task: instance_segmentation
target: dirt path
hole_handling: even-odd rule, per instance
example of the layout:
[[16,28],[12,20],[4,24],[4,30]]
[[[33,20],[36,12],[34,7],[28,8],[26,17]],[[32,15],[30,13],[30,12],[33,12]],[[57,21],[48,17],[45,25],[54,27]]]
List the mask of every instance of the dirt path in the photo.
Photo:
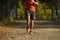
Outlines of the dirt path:
[[31,35],[27,33],[26,34],[25,28],[19,28],[9,27],[7,26],[8,27],[4,26],[1,27],[0,25],[0,40],[60,40],[60,28],[34,28],[33,33],[35,34]]

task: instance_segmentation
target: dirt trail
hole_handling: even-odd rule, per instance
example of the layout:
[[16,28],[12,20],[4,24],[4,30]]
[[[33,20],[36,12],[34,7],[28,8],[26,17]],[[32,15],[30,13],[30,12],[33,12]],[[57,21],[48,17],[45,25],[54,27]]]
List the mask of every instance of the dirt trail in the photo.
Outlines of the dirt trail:
[[25,28],[18,28],[7,26],[0,26],[0,40],[60,40],[60,28],[34,28],[33,33],[33,35],[31,35],[27,33],[26,34]]

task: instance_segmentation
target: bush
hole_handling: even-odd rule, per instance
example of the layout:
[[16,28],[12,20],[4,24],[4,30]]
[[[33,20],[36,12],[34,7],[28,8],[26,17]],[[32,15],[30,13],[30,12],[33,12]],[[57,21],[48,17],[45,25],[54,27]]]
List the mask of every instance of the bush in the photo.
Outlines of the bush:
[[[39,3],[41,3],[37,6],[36,7],[36,14],[35,12],[36,16],[36,20],[51,20],[52,11],[52,7],[51,2],[53,1],[49,1],[49,3],[47,0],[45,1],[40,0]],[[19,2],[19,8],[17,8],[18,18],[23,19],[25,19],[25,14],[24,9],[22,4],[22,0],[20,1]],[[58,7],[57,8],[58,9],[57,11],[58,15],[57,16],[59,15],[60,17],[60,11],[59,10],[60,10],[59,8],[59,2],[60,4],[59,0],[57,2],[58,6],[57,4]]]

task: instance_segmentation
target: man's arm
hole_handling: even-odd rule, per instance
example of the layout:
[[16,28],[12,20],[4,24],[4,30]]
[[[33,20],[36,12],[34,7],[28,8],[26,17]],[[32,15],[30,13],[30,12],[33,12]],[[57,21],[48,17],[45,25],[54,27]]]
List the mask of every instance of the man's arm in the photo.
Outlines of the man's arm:
[[38,2],[36,2],[33,0],[32,1],[33,3],[37,5],[38,5]]

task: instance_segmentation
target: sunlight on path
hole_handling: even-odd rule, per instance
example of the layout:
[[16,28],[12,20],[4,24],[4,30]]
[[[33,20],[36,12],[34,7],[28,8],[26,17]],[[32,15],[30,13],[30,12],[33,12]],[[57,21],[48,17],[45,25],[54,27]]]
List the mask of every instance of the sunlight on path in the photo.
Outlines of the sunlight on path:
[[33,33],[33,35],[28,34],[27,32],[26,34],[25,28],[18,28],[6,27],[0,27],[0,40],[60,40],[60,28],[34,28]]

